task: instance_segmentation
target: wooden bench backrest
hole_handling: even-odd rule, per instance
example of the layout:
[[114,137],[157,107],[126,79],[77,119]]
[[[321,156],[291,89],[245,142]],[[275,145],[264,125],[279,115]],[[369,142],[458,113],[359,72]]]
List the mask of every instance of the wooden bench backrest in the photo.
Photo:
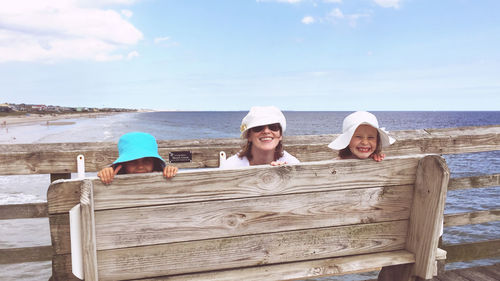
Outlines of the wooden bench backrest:
[[406,156],[387,159],[381,162],[352,160],[314,162],[280,167],[256,167],[234,170],[184,171],[167,181],[160,174],[126,175],[117,177],[112,185],[106,186],[96,179],[57,181],[49,187],[48,198],[52,241],[55,253],[53,261],[53,275],[56,280],[71,280],[71,269],[68,210],[76,204],[81,203],[82,211],[84,256],[86,280],[123,280],[176,275],[177,279],[250,280],[265,280],[313,277],[345,271],[341,269],[331,269],[331,259],[359,255],[359,260],[375,253],[396,253],[400,256],[411,253],[409,260],[415,261],[414,274],[424,278],[431,277],[443,214],[447,183],[449,175],[444,159],[438,156]]

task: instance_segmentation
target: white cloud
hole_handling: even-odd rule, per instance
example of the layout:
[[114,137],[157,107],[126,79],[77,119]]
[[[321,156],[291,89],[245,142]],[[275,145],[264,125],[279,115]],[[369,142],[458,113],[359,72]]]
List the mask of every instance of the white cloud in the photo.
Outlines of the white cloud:
[[158,37],[154,39],[154,41],[156,44],[170,40],[170,38],[168,37]]
[[128,18],[131,18],[133,14],[133,12],[129,10],[121,10],[121,14]]
[[401,0],[374,0],[375,3],[382,7],[387,8],[399,8],[399,2],[400,4]]
[[289,3],[293,4],[302,2],[302,0],[256,0],[256,2],[274,2],[285,3]]
[[[0,18],[2,22],[0,29],[0,62],[15,61],[48,61],[52,62],[66,59],[105,61],[123,59],[123,55],[117,53],[135,44],[143,38],[143,34],[121,15],[131,16],[133,12],[125,10],[121,13],[114,10],[91,7],[92,1],[64,0],[17,0],[2,4],[0,11]],[[103,2],[116,4],[133,3],[129,0],[107,0]],[[100,0],[99,5],[104,3]]]
[[331,22],[336,23],[340,21],[346,21],[348,22],[350,26],[355,27],[357,24],[358,20],[362,18],[369,17],[369,15],[367,14],[344,14],[339,8],[335,8],[327,15],[326,20]]
[[134,58],[134,57],[138,57],[139,55],[140,54],[136,51],[134,51],[130,52],[127,56],[127,60],[130,60]]
[[306,16],[300,21],[304,24],[311,24],[315,22],[315,19],[311,16]]
[[342,3],[342,0],[323,0],[323,2],[328,3]]
[[342,12],[339,8],[336,8],[330,12],[329,15],[330,16],[336,18],[343,19],[344,17],[344,16]]

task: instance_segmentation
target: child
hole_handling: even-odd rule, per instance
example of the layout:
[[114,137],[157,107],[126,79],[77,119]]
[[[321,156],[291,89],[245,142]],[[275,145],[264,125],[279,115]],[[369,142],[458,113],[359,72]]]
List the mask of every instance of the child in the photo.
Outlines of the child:
[[351,114],[346,117],[343,122],[343,133],[328,145],[328,147],[334,150],[339,150],[339,159],[363,159],[372,158],[378,162],[382,161],[385,157],[385,154],[381,153],[382,147],[386,147],[395,142],[393,138],[388,135],[384,128],[379,128],[377,118],[371,113],[363,111],[359,111]]
[[109,184],[113,181],[115,174],[149,173],[155,171],[163,171],[163,175],[167,178],[171,178],[175,176],[178,170],[178,168],[174,166],[166,166],[165,162],[158,153],[158,148],[156,140],[152,135],[140,132],[131,132],[121,136],[118,143],[119,157],[110,167],[103,168],[97,175],[104,184]]

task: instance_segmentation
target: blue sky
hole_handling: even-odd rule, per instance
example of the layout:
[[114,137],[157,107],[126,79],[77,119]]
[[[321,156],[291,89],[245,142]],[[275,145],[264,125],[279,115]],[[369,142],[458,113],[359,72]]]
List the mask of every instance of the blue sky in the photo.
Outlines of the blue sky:
[[0,0],[0,102],[74,106],[139,108],[161,110],[246,110],[255,105],[275,105],[284,110],[500,110],[500,20],[498,16],[500,0],[341,0],[175,0]]

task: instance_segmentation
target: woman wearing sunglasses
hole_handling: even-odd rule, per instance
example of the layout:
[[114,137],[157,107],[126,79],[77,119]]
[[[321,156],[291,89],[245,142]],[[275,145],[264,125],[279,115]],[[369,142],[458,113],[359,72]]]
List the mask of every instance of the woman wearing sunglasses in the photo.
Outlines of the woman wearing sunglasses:
[[284,151],[282,142],[283,134],[286,128],[286,119],[282,112],[277,108],[273,106],[265,107],[252,107],[247,115],[243,118],[240,129],[241,133],[241,138],[247,139],[246,143],[238,154],[232,156],[222,163],[221,168],[227,168],[246,167],[252,165],[264,165],[269,164],[275,166],[285,164],[295,164],[300,162],[297,158]]

